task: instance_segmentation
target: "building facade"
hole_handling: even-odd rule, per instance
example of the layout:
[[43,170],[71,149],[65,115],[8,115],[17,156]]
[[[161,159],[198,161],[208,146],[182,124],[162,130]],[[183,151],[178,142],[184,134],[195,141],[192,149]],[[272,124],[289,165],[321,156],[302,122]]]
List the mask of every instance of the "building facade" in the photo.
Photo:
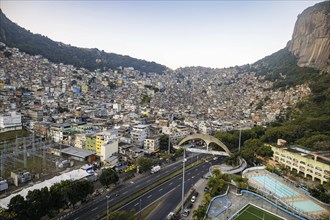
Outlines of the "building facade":
[[291,169],[291,171],[294,170],[298,173],[304,174],[304,178],[309,177],[314,181],[319,180],[321,184],[325,182],[329,181],[330,175],[330,158],[320,154],[316,152],[312,152],[298,147],[278,147],[270,145],[274,153],[273,156],[273,160],[282,164]]
[[0,132],[3,132],[15,130],[20,130],[22,129],[22,125],[21,114],[16,112],[17,111],[11,111],[11,112],[0,114]]
[[132,142],[139,146],[143,146],[144,142],[144,140],[148,138],[149,136],[149,125],[137,125],[132,128],[131,135]]

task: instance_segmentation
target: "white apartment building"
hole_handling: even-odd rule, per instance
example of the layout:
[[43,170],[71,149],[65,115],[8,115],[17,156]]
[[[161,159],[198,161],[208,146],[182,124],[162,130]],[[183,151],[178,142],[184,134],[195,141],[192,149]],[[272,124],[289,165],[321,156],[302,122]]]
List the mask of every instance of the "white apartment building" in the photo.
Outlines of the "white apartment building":
[[0,133],[3,132],[14,130],[18,130],[22,129],[21,114],[22,113],[18,113],[15,111],[11,111],[11,112],[0,114]]
[[55,142],[59,143],[63,141],[63,131],[66,129],[71,128],[71,125],[69,124],[62,123],[64,124],[52,124],[52,126],[50,128],[50,132],[49,137],[51,137],[51,139]]
[[131,133],[131,138],[133,143],[139,146],[143,146],[144,142],[144,140],[148,138],[150,134],[149,127],[149,125],[137,125],[133,127]]
[[144,140],[144,149],[148,150],[150,152],[156,152],[158,151],[160,146],[159,145],[159,138],[157,137],[153,137],[155,138],[148,138]]
[[100,157],[101,161],[103,161],[110,157],[111,156],[115,153],[118,152],[119,148],[118,150],[118,140],[110,140],[112,141],[108,141],[105,145],[104,143],[101,147]]

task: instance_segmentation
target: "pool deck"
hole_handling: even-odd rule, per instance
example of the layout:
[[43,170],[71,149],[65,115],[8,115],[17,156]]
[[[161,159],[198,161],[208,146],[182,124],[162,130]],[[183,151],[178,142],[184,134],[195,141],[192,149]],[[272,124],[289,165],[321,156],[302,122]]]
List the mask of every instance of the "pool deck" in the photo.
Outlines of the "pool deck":
[[[292,208],[299,212],[304,212],[306,215],[311,216],[328,216],[330,215],[329,208],[313,200],[293,185],[287,182],[283,179],[271,173],[266,170],[260,170],[256,171],[251,171],[245,174],[244,177],[248,178],[248,184],[259,190],[261,190],[269,194],[269,195],[276,196],[280,200],[284,202],[287,206]],[[270,191],[265,187],[257,181],[251,177],[260,176],[264,176],[262,175],[267,175],[272,177],[274,179],[289,188],[296,193],[294,196],[283,196],[281,197],[273,192]],[[316,211],[308,210],[303,210],[298,208],[297,205],[295,207],[295,202],[301,202],[303,201],[308,201],[317,204],[321,208],[324,210],[314,210]]]

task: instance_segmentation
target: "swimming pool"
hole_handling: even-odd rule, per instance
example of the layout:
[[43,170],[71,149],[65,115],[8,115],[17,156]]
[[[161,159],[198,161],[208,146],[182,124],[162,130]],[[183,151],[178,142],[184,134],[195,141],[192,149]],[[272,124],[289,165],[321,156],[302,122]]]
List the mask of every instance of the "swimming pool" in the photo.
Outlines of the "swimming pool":
[[289,204],[292,204],[293,207],[299,210],[301,210],[305,212],[318,211],[325,211],[325,209],[313,202],[309,200],[305,200],[301,201],[297,201],[290,203],[289,201]]
[[274,194],[278,197],[283,198],[288,197],[292,197],[299,196],[299,193],[293,190],[287,186],[280,182],[274,178],[268,175],[264,174],[264,175],[257,176],[253,176],[250,178],[257,182],[262,186],[268,190],[270,192]]

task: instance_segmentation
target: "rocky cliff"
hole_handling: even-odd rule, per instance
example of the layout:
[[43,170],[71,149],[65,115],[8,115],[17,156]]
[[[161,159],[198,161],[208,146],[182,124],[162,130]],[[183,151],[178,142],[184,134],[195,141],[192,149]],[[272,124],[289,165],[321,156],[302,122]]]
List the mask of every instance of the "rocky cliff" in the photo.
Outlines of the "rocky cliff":
[[289,51],[293,53],[297,57],[299,66],[304,66],[316,68],[330,73],[330,1],[328,0],[310,7],[305,10],[299,15],[295,25],[294,31],[291,40],[288,45],[289,47]]

